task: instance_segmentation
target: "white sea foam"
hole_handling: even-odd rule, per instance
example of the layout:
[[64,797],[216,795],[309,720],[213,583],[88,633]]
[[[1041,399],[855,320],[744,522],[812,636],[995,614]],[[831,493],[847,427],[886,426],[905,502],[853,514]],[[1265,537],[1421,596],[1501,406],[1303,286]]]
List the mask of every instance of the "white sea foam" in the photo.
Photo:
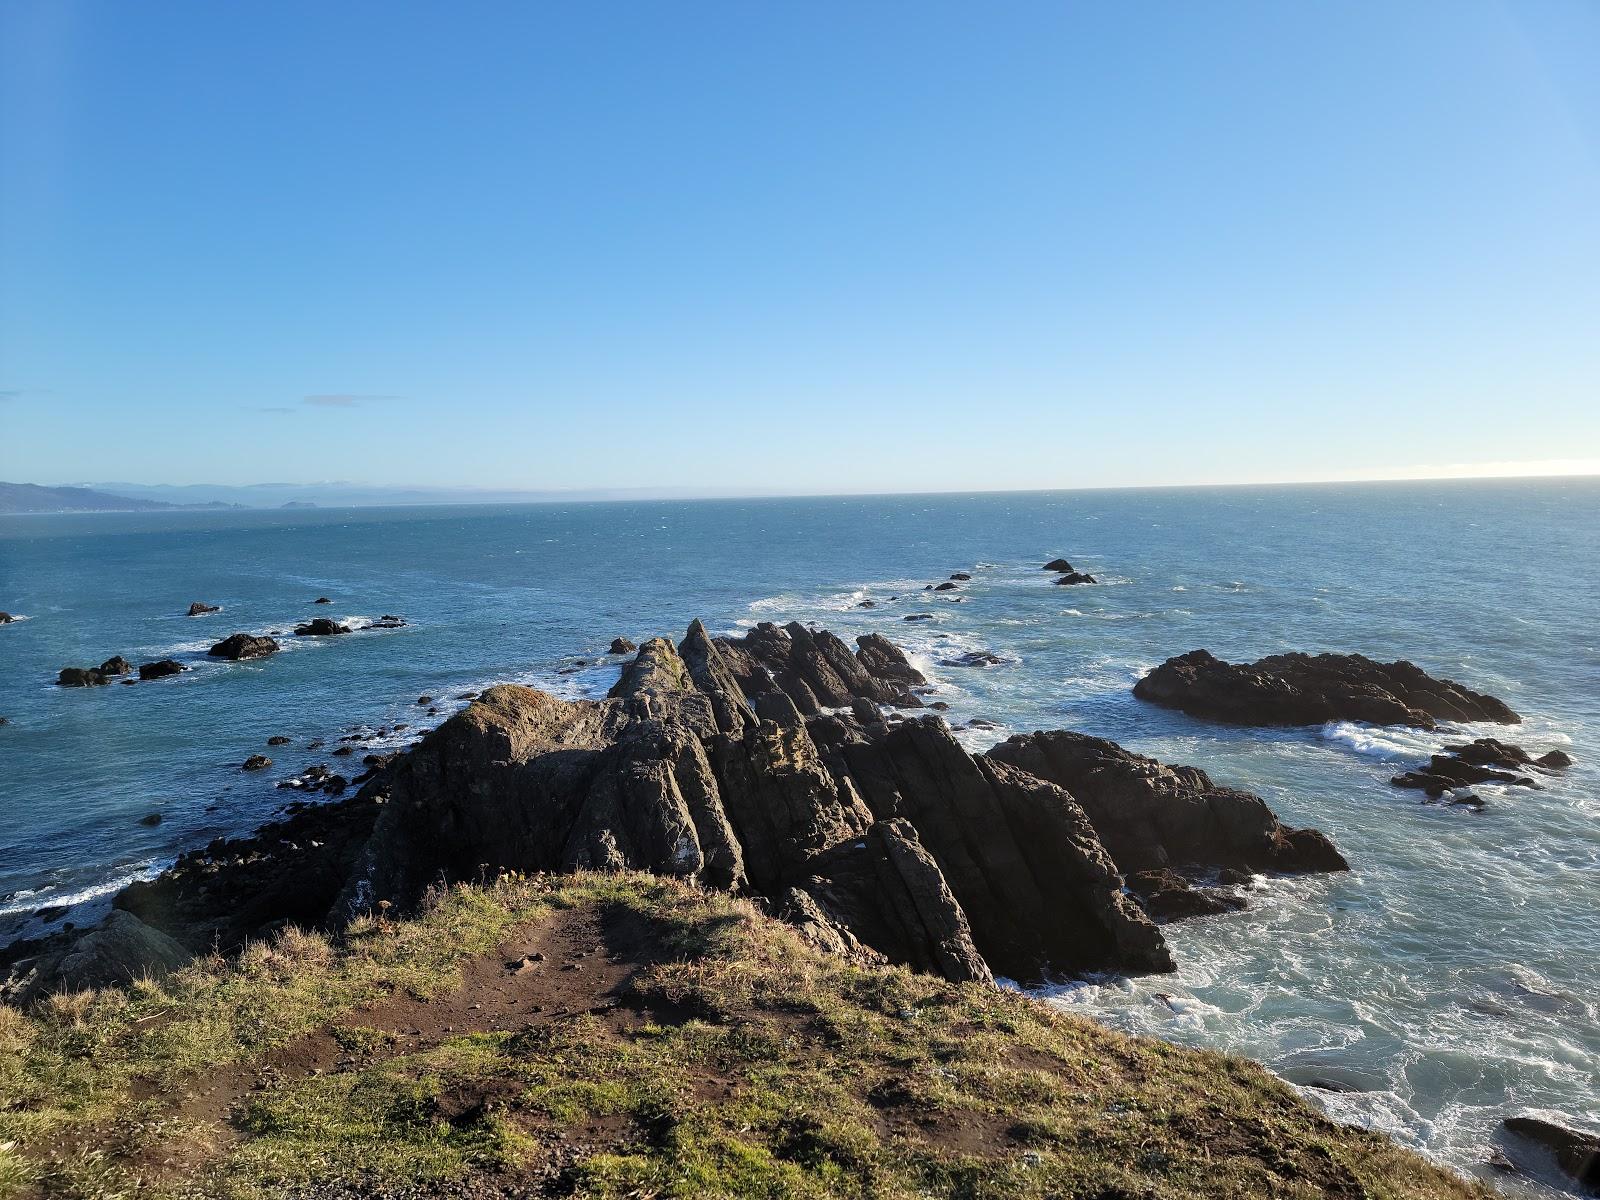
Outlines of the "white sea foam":
[[31,914],[40,908],[63,906],[74,907],[87,904],[110,896],[136,881],[152,877],[159,865],[152,859],[135,865],[113,878],[72,891],[59,892],[49,887],[34,889],[22,889],[14,892],[8,902],[0,906],[0,918]]

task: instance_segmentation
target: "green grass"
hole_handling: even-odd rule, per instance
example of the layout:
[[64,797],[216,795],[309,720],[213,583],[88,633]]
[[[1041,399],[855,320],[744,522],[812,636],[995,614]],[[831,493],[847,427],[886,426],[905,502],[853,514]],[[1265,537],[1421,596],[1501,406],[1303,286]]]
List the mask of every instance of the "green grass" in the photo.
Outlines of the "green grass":
[[[58,997],[30,1014],[0,1008],[0,1197],[455,1195],[561,1194],[588,1197],[1077,1197],[1107,1200],[1261,1196],[1466,1197],[1484,1194],[1379,1137],[1329,1123],[1263,1070],[1242,1060],[1122,1036],[1019,995],[825,957],[745,904],[651,876],[516,878],[442,893],[413,921],[359,924],[336,942],[298,932],[127,991]],[[515,929],[594,909],[647,922],[657,962],[640,967],[628,987],[631,1022],[585,1012],[516,1029],[463,1032],[408,1052],[390,1032],[361,1024],[361,1006],[401,993],[436,998],[461,987],[461,964],[492,952]],[[332,1031],[343,1064],[323,1073],[260,1070],[262,1061],[318,1030]],[[224,1076],[237,1084],[237,1102],[207,1116],[180,1097]]]

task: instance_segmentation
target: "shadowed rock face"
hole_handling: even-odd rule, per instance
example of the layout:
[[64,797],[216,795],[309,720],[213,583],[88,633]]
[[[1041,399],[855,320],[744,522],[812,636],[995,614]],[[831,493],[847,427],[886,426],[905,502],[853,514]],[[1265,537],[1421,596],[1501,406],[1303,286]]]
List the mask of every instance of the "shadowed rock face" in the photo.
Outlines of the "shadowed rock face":
[[1346,720],[1434,729],[1439,721],[1520,723],[1521,718],[1499,699],[1429,675],[1410,662],[1379,663],[1358,654],[1284,654],[1264,658],[1252,664],[1229,664],[1200,649],[1170,659],[1144,676],[1134,687],[1134,694],[1141,699],[1194,716],[1244,725],[1295,726]]
[[1126,750],[1111,741],[1068,731],[1049,731],[1015,736],[988,751],[988,756],[1060,785],[1077,798],[1118,869],[1125,874],[1183,867],[1232,868],[1252,871],[1319,872],[1348,870],[1348,864],[1321,832],[1284,826],[1261,798],[1242,790],[1216,786],[1199,767],[1170,766]]
[[[1320,834],[1284,828],[1258,798],[1216,786],[1194,768],[1170,768],[1097,739],[1054,733],[1013,740],[981,757],[968,753],[938,716],[888,723],[878,705],[898,703],[924,679],[890,641],[870,634],[853,651],[826,631],[763,624],[741,639],[714,638],[696,621],[678,646],[660,637],[643,643],[606,699],[567,701],[521,686],[493,686],[412,749],[381,766],[354,797],[301,812],[249,839],[214,843],[154,881],[127,889],[117,904],[196,949],[233,944],[277,920],[337,924],[384,902],[406,909],[439,880],[476,879],[503,870],[646,869],[761,898],[824,947],[969,980],[1087,970],[1167,971],[1174,965],[1160,931],[1123,884],[1123,872],[1182,864],[1297,870],[1342,869],[1344,862]],[[1219,910],[1178,896],[1163,916]]]

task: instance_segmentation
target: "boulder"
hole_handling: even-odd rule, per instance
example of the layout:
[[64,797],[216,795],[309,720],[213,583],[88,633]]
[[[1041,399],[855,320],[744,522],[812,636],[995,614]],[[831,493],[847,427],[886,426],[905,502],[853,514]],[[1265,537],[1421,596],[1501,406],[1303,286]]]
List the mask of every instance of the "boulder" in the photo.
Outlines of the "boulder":
[[1044,565],[1043,569],[1047,571],[1060,572],[1072,572],[1074,569],[1071,563],[1063,558],[1056,558]]
[[279,652],[280,646],[273,638],[240,632],[233,634],[210,647],[207,653],[211,656],[237,661],[261,658]]
[[248,771],[255,771],[268,768],[272,765],[272,761],[264,755],[256,754],[247,758],[242,765],[242,769]]
[[1600,1192],[1600,1134],[1578,1130],[1539,1116],[1523,1115],[1505,1119],[1502,1124],[1505,1131],[1524,1141],[1541,1147],[1552,1155],[1563,1173],[1579,1186],[1592,1193]]
[[1091,574],[1082,572],[1072,571],[1061,576],[1054,581],[1056,585],[1068,585],[1095,584],[1098,580]]
[[1280,654],[1239,666],[1218,659],[1202,648],[1170,659],[1141,678],[1133,689],[1136,697],[1198,717],[1243,725],[1288,726],[1353,721],[1434,729],[1440,721],[1519,723],[1521,718],[1499,699],[1429,675],[1410,662],[1380,663],[1358,654]]
[[608,653],[614,655],[624,655],[634,653],[637,648],[635,644],[627,638],[619,636],[613,639],[609,646]]
[[11,1001],[20,1005],[28,1005],[53,993],[125,985],[141,979],[160,977],[187,964],[193,956],[175,940],[125,911],[113,911],[100,926],[62,945],[53,946],[32,963],[26,972],[13,974]]
[[57,685],[63,687],[82,687],[99,686],[107,684],[111,681],[97,669],[67,667],[61,669],[58,675]]
[[961,572],[956,572],[949,577],[951,581],[964,582],[969,581],[972,577],[969,573]]
[[331,604],[332,602],[330,598],[323,596],[324,597],[319,597],[313,601],[314,604],[323,605]]
[[190,617],[198,616],[221,611],[220,606],[209,605],[199,601],[194,601],[189,607],[186,615]]
[[1553,770],[1559,770],[1564,769],[1572,765],[1573,760],[1568,754],[1560,750],[1552,750],[1538,757],[1535,761],[1536,765]]
[[141,664],[138,670],[140,680],[149,680],[162,678],[181,673],[187,669],[179,662],[172,659],[164,659]]
[[946,591],[956,590],[958,586],[955,582],[945,581],[935,586],[932,590],[943,592]]
[[117,655],[107,660],[97,668],[99,674],[108,677],[119,677],[131,674],[134,670],[133,665],[123,656]]
[[315,618],[308,622],[294,626],[294,635],[299,637],[318,636],[334,636],[350,632],[349,628],[329,618]]
[[291,740],[289,737],[281,735],[272,735],[266,741],[266,745],[273,746],[288,744]]

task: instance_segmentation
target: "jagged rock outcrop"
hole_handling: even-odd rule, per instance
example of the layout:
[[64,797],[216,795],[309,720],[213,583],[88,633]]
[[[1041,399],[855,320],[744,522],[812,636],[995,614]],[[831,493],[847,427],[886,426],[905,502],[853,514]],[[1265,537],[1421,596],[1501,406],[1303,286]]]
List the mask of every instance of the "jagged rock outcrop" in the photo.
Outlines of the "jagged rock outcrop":
[[741,638],[714,638],[696,621],[677,646],[662,637],[645,641],[604,700],[565,700],[515,684],[491,687],[407,752],[374,764],[365,785],[349,799],[303,809],[252,838],[217,842],[117,902],[195,949],[230,944],[277,920],[337,924],[385,902],[404,910],[440,881],[480,879],[502,871],[643,868],[758,897],[825,946],[969,981],[1089,970],[1166,971],[1174,964],[1160,931],[1123,883],[1119,852],[1139,867],[1244,865],[1266,869],[1334,869],[1344,862],[1315,832],[1284,829],[1257,798],[1216,787],[1193,768],[1168,768],[1096,741],[1097,753],[1116,768],[1080,772],[1050,760],[1048,741],[974,757],[939,717],[884,719],[881,706],[900,703],[925,680],[891,641],[864,636],[853,651],[827,631],[763,624]]
[[237,661],[264,657],[279,651],[280,646],[273,638],[266,636],[258,636],[240,632],[229,636],[209,648],[208,655]]
[[1520,717],[1500,700],[1448,680],[1435,679],[1410,662],[1380,663],[1358,654],[1279,654],[1248,664],[1230,664],[1201,649],[1170,659],[1141,678],[1133,689],[1138,698],[1199,717],[1243,725],[1294,726],[1346,720],[1434,729],[1439,721],[1520,723]]
[[1068,585],[1093,584],[1097,583],[1097,579],[1091,573],[1075,571],[1069,571],[1053,581],[1057,585]]
[[168,658],[141,664],[138,670],[139,680],[150,680],[162,678],[181,673],[186,669],[183,664],[173,659]]
[[203,602],[197,601],[191,603],[187,611],[187,616],[192,617],[203,615],[220,611],[220,606],[213,605],[209,605]]

